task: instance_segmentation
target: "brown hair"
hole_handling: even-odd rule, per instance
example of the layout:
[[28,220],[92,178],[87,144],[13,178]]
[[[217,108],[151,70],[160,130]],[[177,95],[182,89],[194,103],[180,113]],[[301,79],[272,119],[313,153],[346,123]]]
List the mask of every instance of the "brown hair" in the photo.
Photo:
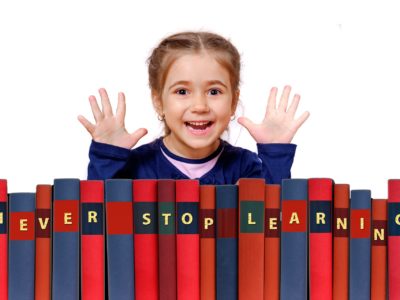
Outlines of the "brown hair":
[[[163,39],[157,47],[153,49],[152,53],[147,61],[148,65],[149,81],[149,85],[152,93],[161,96],[169,69],[176,60],[181,56],[187,53],[199,53],[202,51],[207,51],[213,54],[216,60],[229,72],[233,97],[233,103],[235,107],[239,99],[236,92],[239,88],[240,80],[240,67],[241,69],[240,55],[237,49],[230,41],[219,35],[208,32],[182,32],[174,34]],[[169,129],[166,127],[166,133],[169,134]]]
[[205,50],[212,52],[219,63],[228,70],[230,74],[231,84],[233,91],[238,89],[240,81],[240,55],[235,46],[228,40],[219,35],[208,32],[182,32],[170,36],[162,40],[158,46],[153,50],[151,55],[148,60],[149,83],[151,90],[161,94],[167,74],[173,62],[183,54],[182,52],[193,52],[197,53]]

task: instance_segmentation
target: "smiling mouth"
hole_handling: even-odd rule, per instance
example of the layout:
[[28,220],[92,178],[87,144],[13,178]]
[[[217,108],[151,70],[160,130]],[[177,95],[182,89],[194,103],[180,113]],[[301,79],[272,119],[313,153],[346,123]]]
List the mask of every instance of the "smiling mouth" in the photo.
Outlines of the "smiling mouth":
[[195,130],[204,130],[211,126],[214,123],[211,121],[199,121],[195,122],[194,121],[190,122],[185,122],[185,124],[186,126],[191,128]]

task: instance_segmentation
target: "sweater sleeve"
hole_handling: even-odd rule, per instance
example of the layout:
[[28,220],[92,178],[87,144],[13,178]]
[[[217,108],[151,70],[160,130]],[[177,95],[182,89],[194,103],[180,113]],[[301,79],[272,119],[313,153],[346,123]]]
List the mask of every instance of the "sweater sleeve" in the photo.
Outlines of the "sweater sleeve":
[[296,144],[257,144],[258,153],[258,157],[261,159],[263,172],[264,177],[267,183],[277,184],[281,184],[282,179],[291,178],[291,169],[293,162],[295,154],[296,148]]
[[102,180],[106,179],[115,178],[124,168],[130,158],[131,150],[107,144],[92,141],[89,151],[89,159],[90,159],[88,167],[88,180]]

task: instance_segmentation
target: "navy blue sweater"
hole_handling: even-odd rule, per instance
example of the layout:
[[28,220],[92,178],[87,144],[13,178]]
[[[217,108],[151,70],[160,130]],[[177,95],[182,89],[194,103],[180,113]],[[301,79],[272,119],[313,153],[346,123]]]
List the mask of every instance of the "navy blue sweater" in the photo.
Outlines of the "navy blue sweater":
[[[170,163],[161,151],[162,142],[162,138],[159,138],[150,143],[145,144],[132,150],[93,141],[90,146],[89,155],[90,160],[88,168],[88,179],[130,178],[131,179],[188,179],[188,177]],[[291,177],[290,169],[292,165],[296,149],[296,145],[292,144],[257,144],[258,151],[258,155],[248,150],[230,145],[227,141],[222,141],[223,150],[215,166],[208,172],[199,178],[200,184],[235,184],[239,178],[265,178],[267,183],[275,183],[280,184],[282,179]]]

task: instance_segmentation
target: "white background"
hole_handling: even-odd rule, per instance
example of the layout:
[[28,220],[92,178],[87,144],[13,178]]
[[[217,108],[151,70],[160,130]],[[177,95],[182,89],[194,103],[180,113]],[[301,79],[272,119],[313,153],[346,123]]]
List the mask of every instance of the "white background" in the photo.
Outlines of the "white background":
[[[184,30],[208,30],[230,38],[242,55],[243,68],[241,91],[242,113],[256,121],[262,119],[270,87],[276,86],[281,90],[286,83],[302,96],[299,113],[308,110],[312,114],[293,140],[298,146],[292,173],[292,178],[331,177],[338,183],[349,183],[352,189],[371,189],[373,198],[387,198],[387,179],[400,177],[399,109],[400,65],[400,25],[399,10],[393,1],[274,1],[177,1],[82,1],[9,1],[1,0],[0,6],[0,177],[8,180],[9,192],[33,192],[37,184],[51,184],[54,178],[69,177],[85,179],[88,160],[89,135],[77,120],[77,115],[82,114],[92,119],[88,98],[92,94],[97,95],[98,88],[105,86],[115,105],[117,93],[122,90],[127,96],[127,128],[132,131],[139,127],[148,127],[149,133],[140,143],[146,143],[159,136],[161,129],[152,108],[147,81],[146,60],[154,46],[165,36]],[[230,140],[233,144],[255,150],[255,144],[244,129],[237,124],[232,124]]]

